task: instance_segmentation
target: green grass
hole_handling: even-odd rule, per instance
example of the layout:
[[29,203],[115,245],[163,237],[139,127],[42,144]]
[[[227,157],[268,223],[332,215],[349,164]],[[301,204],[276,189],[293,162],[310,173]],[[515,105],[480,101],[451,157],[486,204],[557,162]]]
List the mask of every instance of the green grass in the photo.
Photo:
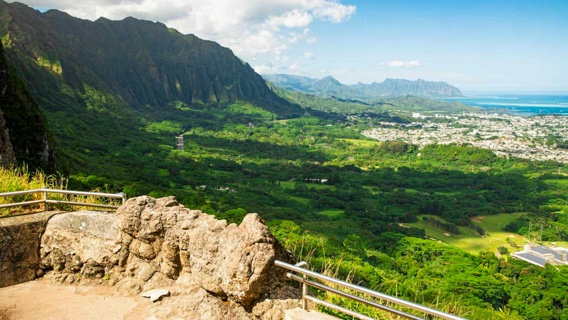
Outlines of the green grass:
[[351,139],[343,138],[341,139],[336,139],[338,140],[350,143],[357,146],[364,147],[373,147],[381,144],[383,142],[378,141],[374,141],[355,139]]
[[[304,185],[308,188],[313,188],[317,190],[327,189],[335,192],[336,188],[337,187],[333,186],[324,184],[310,183],[305,183]],[[294,181],[280,181],[279,184],[282,188],[291,189],[295,189],[296,187],[296,182]]]
[[295,189],[295,184],[297,184],[293,181],[279,181],[279,185],[283,188],[290,189]]
[[318,214],[333,218],[341,216],[344,214],[344,210],[328,209],[330,210],[327,210],[319,211]]
[[302,204],[308,205],[311,200],[312,199],[307,198],[292,196],[290,196],[290,199],[294,200]]
[[[507,242],[507,238],[514,237],[516,243],[522,247],[525,241],[522,237],[510,232],[502,231],[503,227],[526,213],[521,213],[504,214],[482,217],[478,217],[474,219],[474,223],[485,229],[486,235],[483,237],[477,234],[470,228],[459,227],[462,234],[447,236],[447,231],[433,226],[422,221],[405,224],[408,226],[416,227],[424,229],[428,237],[441,241],[459,248],[471,254],[476,254],[485,251],[495,252],[498,247],[503,246],[507,247],[510,252],[519,250],[511,247]],[[440,220],[444,220],[438,217],[435,217]]]

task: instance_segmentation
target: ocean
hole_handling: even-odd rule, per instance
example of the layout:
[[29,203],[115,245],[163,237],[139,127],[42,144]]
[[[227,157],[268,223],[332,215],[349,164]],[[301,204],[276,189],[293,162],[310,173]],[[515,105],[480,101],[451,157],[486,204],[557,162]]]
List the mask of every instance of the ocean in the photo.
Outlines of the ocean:
[[494,92],[486,93],[469,93],[465,92],[464,97],[456,98],[443,98],[442,100],[450,102],[460,102],[467,105],[482,108],[492,112],[503,112],[523,116],[546,115],[557,115],[568,116],[568,93],[543,93],[539,94],[535,93],[498,93]]

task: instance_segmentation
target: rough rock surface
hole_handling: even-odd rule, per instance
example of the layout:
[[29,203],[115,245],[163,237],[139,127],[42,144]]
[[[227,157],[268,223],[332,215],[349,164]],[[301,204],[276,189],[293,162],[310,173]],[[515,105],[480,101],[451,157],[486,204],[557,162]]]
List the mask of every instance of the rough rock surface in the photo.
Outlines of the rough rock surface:
[[116,241],[118,234],[117,222],[114,214],[98,211],[80,211],[64,213],[54,216],[50,220],[42,237],[40,253],[43,268],[52,268],[56,271],[64,271],[68,273],[81,273],[82,275],[102,278],[106,272],[105,267],[112,267],[114,261],[110,261],[117,246]]
[[36,278],[36,273],[39,268],[40,259],[38,253],[40,245],[40,238],[45,229],[46,221],[57,212],[43,212],[43,213],[31,215],[24,215],[13,217],[0,219],[0,288],[32,280]]
[[280,319],[284,309],[298,307],[299,290],[286,284],[285,271],[273,265],[276,259],[289,261],[290,256],[281,246],[257,214],[248,214],[240,225],[232,224],[201,212],[185,208],[172,197],[157,199],[145,196],[130,199],[113,214],[90,212],[78,212],[59,215],[51,220],[42,238],[40,254],[44,271],[53,270],[49,277],[59,282],[72,283],[76,281],[116,285],[117,291],[122,294],[137,295],[143,290],[168,289],[172,295],[158,302],[165,317],[184,317],[208,319],[225,319],[229,317],[237,319]]

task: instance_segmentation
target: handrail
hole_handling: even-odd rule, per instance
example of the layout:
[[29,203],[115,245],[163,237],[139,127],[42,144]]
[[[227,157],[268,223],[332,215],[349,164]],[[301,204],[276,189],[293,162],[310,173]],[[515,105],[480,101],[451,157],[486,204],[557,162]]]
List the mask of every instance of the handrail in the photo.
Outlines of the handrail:
[[306,262],[301,262],[296,265],[289,264],[276,259],[275,265],[295,272],[301,274],[301,277],[292,273],[287,273],[287,277],[291,279],[302,283],[303,287],[302,302],[303,309],[307,309],[307,301],[311,301],[315,303],[328,307],[360,319],[369,320],[373,318],[359,313],[316,298],[308,295],[307,287],[310,286],[342,296],[397,315],[411,319],[424,319],[415,315],[383,305],[379,303],[332,288],[316,281],[308,280],[309,277],[328,282],[332,284],[392,303],[396,305],[406,307],[430,315],[444,319],[455,320],[465,320],[462,318],[437,310],[426,307],[422,305],[391,296],[340,280],[309,270],[302,268],[304,266],[308,267]]
[[52,193],[59,194],[73,195],[90,196],[105,198],[117,198],[122,199],[122,205],[126,200],[126,196],[123,192],[114,194],[112,193],[86,192],[82,191],[64,190],[49,189],[45,188],[20,191],[0,193],[0,197],[5,197],[39,193],[43,193],[43,200],[34,200],[0,205],[0,208],[4,208],[37,204],[43,203],[47,212],[48,208],[48,204],[59,204],[76,205],[90,207],[96,207],[114,209],[116,209],[120,206],[101,204],[92,204],[81,202],[48,199],[48,194]]

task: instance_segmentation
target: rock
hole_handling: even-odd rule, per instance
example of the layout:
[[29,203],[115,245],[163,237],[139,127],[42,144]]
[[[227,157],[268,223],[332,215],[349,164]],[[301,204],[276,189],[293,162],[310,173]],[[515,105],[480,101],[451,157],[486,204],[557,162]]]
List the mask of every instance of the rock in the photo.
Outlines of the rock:
[[0,219],[0,288],[32,280],[44,273],[39,270],[41,266],[41,260],[39,255],[40,241],[41,234],[44,232],[46,221],[53,216],[57,212],[45,212],[32,215],[23,215]]
[[[237,302],[248,305],[255,299],[269,286],[268,277],[274,268],[274,261],[278,256],[286,258],[286,253],[269,231],[264,223],[257,214],[250,214],[246,216],[240,226],[229,225],[224,221],[198,211],[186,209],[171,197],[156,199],[148,197],[137,197],[129,200],[117,210],[118,228],[128,236],[120,236],[123,247],[129,244],[130,254],[142,259],[152,260],[159,266],[157,271],[175,280],[183,270],[192,275],[192,281],[207,291],[223,298],[227,297]],[[139,268],[137,278],[142,280],[147,278],[146,269]]]
[[170,294],[169,290],[165,289],[155,289],[153,290],[147,291],[141,294],[142,297],[145,297],[150,298],[151,301],[154,302],[158,300],[162,297],[165,296],[169,296]]
[[118,235],[117,223],[115,215],[99,211],[79,211],[62,213],[51,218],[48,222],[44,233],[41,239],[41,247],[40,252],[43,269],[52,268],[57,271],[65,270],[70,273],[82,273],[88,276],[100,278],[105,275],[105,268],[109,261],[119,261],[111,258],[115,254],[116,242]]
[[[274,266],[275,259],[290,261],[289,255],[273,236],[258,214],[248,214],[240,225],[232,224],[196,210],[187,209],[172,197],[157,199],[146,196],[130,199],[113,214],[87,211],[63,214],[49,221],[41,241],[41,260],[43,270],[53,269],[56,275],[52,279],[64,283],[93,281],[101,283],[116,284],[118,293],[137,296],[142,291],[156,301],[159,297],[152,295],[155,289],[179,290],[166,300],[174,304],[178,302],[184,306],[164,307],[161,318],[184,317],[203,319],[247,319],[251,318],[266,319],[282,317],[284,308],[297,306],[299,290],[286,285],[285,270]],[[183,301],[177,296],[190,296]]]

